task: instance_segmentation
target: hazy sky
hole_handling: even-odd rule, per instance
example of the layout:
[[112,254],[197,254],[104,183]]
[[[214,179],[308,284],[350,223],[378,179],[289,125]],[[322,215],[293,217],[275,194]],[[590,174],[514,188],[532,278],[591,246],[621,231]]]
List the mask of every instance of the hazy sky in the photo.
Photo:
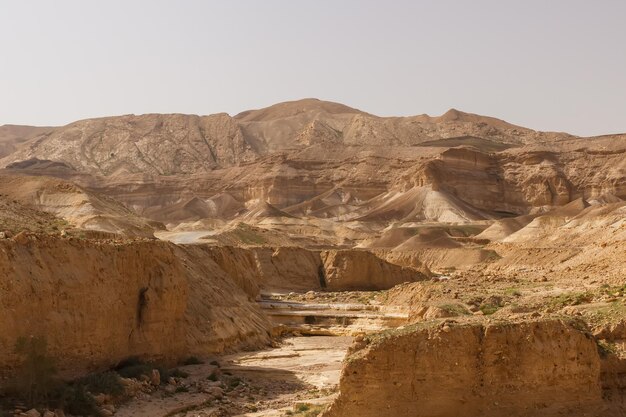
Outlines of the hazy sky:
[[581,136],[626,131],[626,0],[537,0],[379,1],[367,0],[228,0],[214,1],[170,0],[0,0],[0,123],[58,125],[87,117],[149,112],[209,114],[219,112],[236,113],[282,101],[311,97],[340,102],[379,115],[441,114],[451,107],[470,112],[490,115],[535,129],[568,131]]

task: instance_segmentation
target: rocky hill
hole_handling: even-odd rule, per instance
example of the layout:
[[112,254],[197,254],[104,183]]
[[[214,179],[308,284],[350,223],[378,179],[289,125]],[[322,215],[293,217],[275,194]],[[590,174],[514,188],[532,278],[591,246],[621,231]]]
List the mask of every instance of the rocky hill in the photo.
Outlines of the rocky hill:
[[34,158],[47,159],[68,163],[76,169],[94,174],[109,176],[127,173],[140,173],[156,175],[191,174],[247,163],[268,154],[303,149],[316,145],[337,145],[350,147],[415,146],[426,142],[433,146],[439,140],[462,137],[480,138],[509,146],[568,138],[567,134],[543,133],[512,125],[497,119],[465,113],[453,109],[438,117],[423,115],[411,117],[379,117],[339,104],[312,99],[276,104],[264,109],[247,111],[233,117],[223,114],[204,116],[169,114],[130,115],[83,120],[52,130],[29,128],[14,129],[12,143],[35,137],[27,145],[2,160],[2,164]]
[[[115,199],[142,217],[180,229],[182,224],[215,224],[232,221],[283,228],[284,233],[324,235],[330,226],[342,242],[363,224],[388,225],[394,222],[426,222],[461,223],[492,220],[549,210],[583,197],[589,200],[610,198],[620,201],[626,197],[626,134],[582,139],[563,133],[538,132],[493,118],[451,110],[441,116],[380,117],[339,104],[309,98],[241,113],[233,117],[226,114],[199,116],[176,114],[129,115],[79,121],[63,127],[41,131],[29,128],[9,129],[17,149],[0,160],[9,175],[54,176],[74,183],[86,190]],[[351,230],[336,231],[349,223]]]

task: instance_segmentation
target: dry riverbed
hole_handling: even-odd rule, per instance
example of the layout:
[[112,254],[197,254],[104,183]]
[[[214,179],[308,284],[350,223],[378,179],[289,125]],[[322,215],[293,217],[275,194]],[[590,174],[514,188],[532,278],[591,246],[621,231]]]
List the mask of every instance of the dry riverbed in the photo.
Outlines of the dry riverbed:
[[290,337],[283,340],[279,347],[261,351],[240,353],[218,358],[218,363],[212,361],[202,364],[180,367],[189,374],[178,386],[165,392],[159,391],[130,402],[118,410],[115,416],[124,417],[172,416],[199,417],[236,416],[257,417],[283,416],[298,408],[298,404],[327,404],[335,397],[343,359],[352,339],[347,336],[311,336],[307,337]]

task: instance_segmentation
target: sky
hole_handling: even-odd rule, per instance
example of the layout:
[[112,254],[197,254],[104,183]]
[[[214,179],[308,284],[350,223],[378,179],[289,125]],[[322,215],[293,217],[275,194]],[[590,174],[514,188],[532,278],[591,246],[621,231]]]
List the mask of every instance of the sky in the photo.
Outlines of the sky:
[[0,0],[0,124],[61,125],[80,119],[110,115],[154,113],[229,114],[291,100],[310,97],[339,102],[381,116],[440,115],[450,108],[491,116],[538,130],[565,131],[582,136],[626,131],[626,1],[620,0],[431,0],[216,0]]

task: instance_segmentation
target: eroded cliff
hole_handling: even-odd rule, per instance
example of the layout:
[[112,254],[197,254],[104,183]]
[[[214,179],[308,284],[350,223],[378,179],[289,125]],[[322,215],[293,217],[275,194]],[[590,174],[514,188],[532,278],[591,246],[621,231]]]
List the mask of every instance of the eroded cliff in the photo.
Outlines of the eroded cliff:
[[602,365],[595,338],[571,323],[556,319],[516,322],[458,323],[444,322],[419,324],[385,334],[369,337],[357,342],[346,362],[342,373],[339,398],[323,416],[328,417],[370,416],[393,415],[398,417],[409,416],[535,416],[552,416],[563,415],[576,416],[607,415],[609,408],[602,395]]
[[173,361],[192,353],[213,353],[242,344],[256,346],[269,341],[271,326],[243,288],[254,285],[233,279],[204,253],[201,247],[182,248],[165,242],[145,241],[108,242],[23,234],[13,239],[0,239],[0,367],[11,368],[14,364],[13,347],[18,337],[43,336],[47,339],[50,353],[63,370],[80,372],[89,369],[108,367],[129,356],[135,355],[154,360]]

